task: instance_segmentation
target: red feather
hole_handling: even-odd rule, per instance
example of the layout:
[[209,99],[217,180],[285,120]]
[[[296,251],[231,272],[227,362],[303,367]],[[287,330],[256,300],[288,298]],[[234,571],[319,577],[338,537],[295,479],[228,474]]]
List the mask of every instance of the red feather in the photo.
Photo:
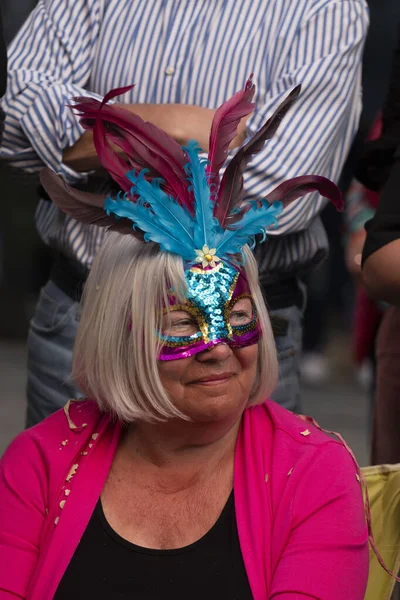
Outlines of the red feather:
[[231,161],[226,170],[222,179],[214,212],[214,216],[218,219],[219,223],[223,226],[227,217],[236,207],[242,203],[244,194],[243,185],[243,175],[248,163],[252,156],[258,153],[262,150],[266,140],[271,139],[276,132],[282,120],[299,95],[302,86],[298,85],[279,106],[273,114],[247,144],[241,148]]
[[93,140],[96,151],[103,166],[109,173],[123,191],[129,192],[132,186],[132,184],[127,177],[127,173],[130,169],[129,166],[117,152],[111,148],[106,138],[106,131],[103,123],[101,119],[97,119],[93,130]]
[[115,88],[109,91],[104,97],[101,104],[103,105],[107,104],[110,100],[120,95],[122,95],[126,93],[135,87],[134,83],[131,85],[118,88]]
[[215,112],[211,127],[208,156],[209,160],[208,172],[211,184],[219,185],[219,171],[226,160],[230,144],[237,134],[237,130],[240,120],[245,116],[251,113],[255,105],[251,102],[255,91],[255,86],[252,82],[252,73],[246,83],[244,90],[239,91],[231,98],[220,106]]
[[[193,213],[193,198],[188,188],[184,167],[187,161],[185,153],[179,144],[165,132],[149,122],[145,122],[137,115],[121,107],[114,105],[106,105],[90,98],[76,98],[77,104],[73,107],[81,116],[82,125],[86,128],[93,130],[95,140],[95,131],[101,121],[104,129],[100,129],[101,135],[96,136],[96,150],[103,165],[108,169],[107,165],[103,163],[104,153],[107,163],[111,160],[112,176],[116,173],[116,166],[111,159],[110,152],[115,153],[110,147],[105,148],[106,139],[111,133],[113,143],[117,143],[117,138],[120,138],[118,144],[124,151],[131,163],[140,165],[144,163],[157,175],[165,180],[167,189]],[[107,95],[113,97],[118,94],[116,89]]]

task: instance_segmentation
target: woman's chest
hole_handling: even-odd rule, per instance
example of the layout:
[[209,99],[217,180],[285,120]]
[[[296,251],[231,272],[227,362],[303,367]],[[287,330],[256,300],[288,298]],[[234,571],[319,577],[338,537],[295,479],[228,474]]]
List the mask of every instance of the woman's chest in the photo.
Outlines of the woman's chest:
[[[64,600],[72,598],[91,598],[113,600],[123,600],[134,597],[143,600],[155,600],[161,598],[180,600],[202,600],[206,597],[212,600],[253,600],[240,549],[232,493],[216,523],[201,539],[190,545],[172,550],[157,550],[145,548],[131,543],[121,537],[109,524],[99,502],[55,595],[54,600]],[[152,508],[149,504],[148,512],[152,513]]]
[[217,522],[223,512],[231,492],[232,484],[230,474],[221,475],[220,480],[211,480],[208,485],[175,492],[160,491],[158,486],[153,486],[125,484],[119,479],[119,486],[111,475],[102,493],[102,506],[107,522],[121,537],[134,544],[145,547],[163,550],[179,548],[190,545],[203,537]]

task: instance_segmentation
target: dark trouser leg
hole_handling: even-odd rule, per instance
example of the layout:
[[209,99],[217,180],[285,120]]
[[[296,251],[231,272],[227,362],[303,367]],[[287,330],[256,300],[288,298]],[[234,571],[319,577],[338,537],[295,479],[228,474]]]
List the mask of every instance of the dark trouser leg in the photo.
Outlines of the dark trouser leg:
[[400,462],[400,329],[400,308],[391,307],[384,314],[378,334],[376,348],[376,396],[374,416],[371,464],[394,463]]

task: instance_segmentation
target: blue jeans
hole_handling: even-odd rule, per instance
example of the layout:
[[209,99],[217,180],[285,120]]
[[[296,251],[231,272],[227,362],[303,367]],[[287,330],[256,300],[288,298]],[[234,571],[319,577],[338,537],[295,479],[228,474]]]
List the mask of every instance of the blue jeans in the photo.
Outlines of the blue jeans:
[[[27,390],[28,407],[26,424],[29,428],[65,405],[69,398],[83,397],[71,379],[72,352],[79,319],[79,303],[74,301],[54,284],[51,280],[42,289],[34,317],[31,322],[28,338],[28,367]],[[299,387],[298,366],[301,347],[301,323],[302,313],[300,309],[295,306],[270,312],[287,322],[287,330],[284,335],[276,335],[276,340],[280,369],[280,381],[272,396],[274,400],[289,410],[299,410]]]
[[78,315],[79,303],[75,302],[52,282],[50,281],[42,288],[34,316],[31,322],[28,336],[27,397],[28,402],[26,423],[29,427],[39,422],[63,406],[71,398],[83,396],[71,380],[72,351],[78,324]]
[[301,412],[299,366],[302,347],[302,328],[303,310],[296,306],[292,306],[287,308],[270,311],[271,321],[274,317],[284,320],[287,324],[287,328],[283,334],[275,333],[275,341],[277,350],[279,366],[279,379],[278,384],[271,396],[273,400],[285,408],[289,410],[297,413]]

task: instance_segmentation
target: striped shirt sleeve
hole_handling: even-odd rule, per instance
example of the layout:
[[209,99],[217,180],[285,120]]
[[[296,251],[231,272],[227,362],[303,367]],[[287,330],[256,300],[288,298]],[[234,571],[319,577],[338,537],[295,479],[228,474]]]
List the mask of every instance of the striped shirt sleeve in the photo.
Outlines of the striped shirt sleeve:
[[[288,53],[284,53],[279,45],[270,67],[274,72],[269,90],[248,123],[249,132],[252,136],[262,125],[283,98],[298,84],[302,84],[302,92],[295,106],[288,114],[274,137],[250,165],[245,177],[246,190],[249,199],[258,199],[285,180],[299,175],[310,174],[323,175],[337,181],[356,132],[361,111],[361,63],[363,47],[368,27],[368,10],[364,0],[318,0],[305,16],[295,35]],[[306,229],[322,208],[326,201],[315,193],[299,199],[286,208],[280,218],[278,227],[268,232],[270,236],[286,234]]]
[[83,131],[71,109],[67,106],[74,96],[85,95],[98,96],[87,92],[85,88],[89,81],[102,13],[102,0],[86,0],[79,2],[72,0],[41,0],[9,47],[9,71],[7,91],[2,103],[6,116],[5,129],[1,153],[12,165],[33,172],[40,170],[44,164],[50,167],[72,183],[85,179],[86,174],[77,173],[62,163],[62,151],[78,140]]

